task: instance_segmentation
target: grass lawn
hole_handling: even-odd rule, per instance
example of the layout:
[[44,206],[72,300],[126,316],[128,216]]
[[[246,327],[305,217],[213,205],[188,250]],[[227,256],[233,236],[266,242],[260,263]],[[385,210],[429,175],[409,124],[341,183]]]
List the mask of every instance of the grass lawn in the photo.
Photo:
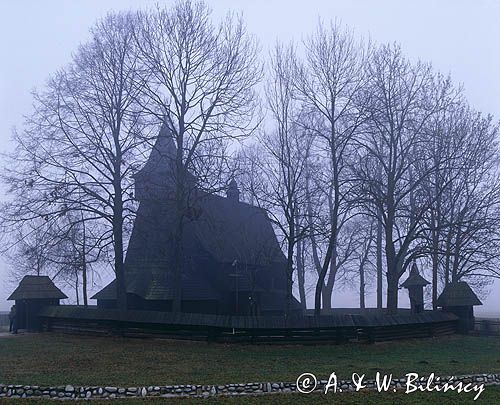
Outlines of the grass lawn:
[[277,381],[294,381],[302,372],[313,372],[320,379],[326,379],[333,370],[341,378],[350,378],[352,373],[366,374],[366,378],[373,378],[376,372],[393,373],[397,378],[411,371],[424,375],[432,372],[442,375],[500,372],[500,337],[453,336],[430,339],[411,340],[372,344],[319,345],[315,346],[286,346],[227,344],[109,337],[92,337],[51,334],[47,333],[0,338],[0,383],[7,384],[56,385],[70,384],[75,385],[139,386],[179,384],[214,384]]

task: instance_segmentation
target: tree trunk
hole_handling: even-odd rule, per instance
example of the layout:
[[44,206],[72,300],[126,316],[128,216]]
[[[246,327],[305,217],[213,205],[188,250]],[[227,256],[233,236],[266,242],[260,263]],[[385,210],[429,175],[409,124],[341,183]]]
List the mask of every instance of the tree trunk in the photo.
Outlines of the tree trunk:
[[396,254],[395,246],[393,238],[393,234],[395,221],[395,200],[394,196],[395,190],[395,182],[393,177],[390,173],[388,180],[387,193],[387,202],[385,232],[385,243],[386,265],[387,291],[387,308],[389,313],[396,313],[398,306],[398,289],[399,273],[398,258]]
[[75,287],[76,299],[77,305],[80,305],[79,292],[79,281],[78,274],[78,270],[76,267],[75,272]]
[[439,260],[438,256],[439,242],[439,234],[435,228],[432,232],[432,291],[432,302],[433,310],[437,310],[437,306],[438,276],[438,270]]
[[365,309],[365,278],[364,269],[364,265],[363,263],[360,267],[360,284],[359,297],[360,307],[361,309]]
[[[87,276],[87,272],[86,249],[86,228],[85,221],[82,221],[83,230],[82,241],[82,277],[82,287],[84,306],[87,307],[88,305],[88,297]],[[82,218],[83,216],[83,211],[82,213]]]
[[289,236],[287,245],[287,263],[286,274],[287,280],[286,303],[285,318],[289,318],[290,314],[293,294],[292,295],[293,281],[293,256],[294,252],[295,232],[295,225],[292,223],[289,227]]
[[[123,230],[123,206],[120,167],[115,167],[114,192],[113,221],[112,219],[113,230],[114,260],[116,280],[117,304],[117,310],[124,312],[127,308],[126,285],[124,266]],[[121,157],[117,158],[117,166],[121,165]]]
[[459,271],[460,257],[460,252],[462,245],[462,231],[459,226],[456,233],[455,241],[455,245],[453,251],[452,260],[453,260],[451,276],[451,281],[453,282],[457,282],[460,280]]
[[82,274],[82,280],[83,298],[84,306],[87,307],[88,305],[88,297],[87,278],[87,272],[86,265],[83,269]]
[[376,279],[377,287],[376,291],[377,299],[377,308],[382,310],[383,306],[383,269],[382,252],[383,248],[382,231],[382,222],[380,216],[377,219],[376,244]]
[[[315,295],[315,316],[319,316],[321,313],[321,300],[322,290],[325,285],[325,280],[328,269],[331,265],[332,261],[336,267],[337,257],[337,242],[339,229],[338,218],[340,203],[340,189],[337,162],[334,157],[332,164],[333,166],[333,189],[330,191],[334,193],[333,199],[329,198],[330,219],[331,223],[330,232],[331,232],[325,257],[322,268],[317,281]],[[331,305],[331,291],[330,293],[330,307]]]
[[436,207],[435,214],[431,208],[432,237],[432,302],[433,310],[437,310],[438,286],[439,258],[439,242],[441,230],[441,194],[438,186],[440,177],[439,169],[439,162],[435,160],[436,172],[436,179],[434,189],[434,193],[436,200]]
[[372,239],[372,229],[370,229],[370,238],[364,250],[362,259],[360,263],[360,267],[359,271],[360,275],[360,287],[359,294],[360,304],[360,308],[364,309],[366,307],[365,302],[365,266],[368,259],[369,252],[371,247]]
[[397,313],[398,305],[398,279],[392,274],[388,272],[387,275],[387,307],[389,314],[393,314]]
[[386,250],[387,270],[386,274],[387,286],[387,308],[389,313],[396,313],[398,306],[398,295],[399,269],[398,260],[397,256],[395,252],[394,242],[392,240],[392,229],[386,227]]
[[450,283],[451,272],[450,272],[452,249],[452,243],[454,231],[454,225],[450,226],[450,222],[455,222],[455,207],[452,203],[451,211],[448,215],[449,219],[448,218],[447,224],[445,228],[446,230],[445,253],[445,270],[444,268],[445,276],[445,285]]
[[331,310],[332,308],[332,303],[333,285],[325,285],[322,290],[322,296],[323,310]]
[[120,201],[120,209],[117,209],[117,206],[115,202],[115,214],[113,218],[113,227],[114,249],[115,260],[114,260],[116,280],[117,300],[117,308],[121,311],[126,311],[127,307],[126,288],[126,284],[124,270],[124,263],[123,240],[122,225],[123,221],[121,217],[122,210],[121,209],[121,199]]
[[299,295],[301,304],[303,309],[307,309],[306,297],[305,290],[305,270],[303,254],[303,247],[304,241],[300,240],[297,244],[297,260],[296,258],[297,266],[297,273],[298,279]]
[[453,230],[449,227],[446,238],[445,255],[445,285],[447,285],[450,281],[450,275],[451,257],[452,253],[451,252],[451,247]]
[[[330,263],[332,256],[333,249],[334,247],[333,236],[331,236],[325,257],[325,261],[324,262],[316,284],[315,295],[315,316],[320,316],[321,312],[321,307],[322,291],[325,286],[324,283],[326,276]],[[330,295],[330,303],[331,301],[331,293]]]
[[114,263],[116,280],[117,308],[123,315],[127,309],[127,296],[124,263],[123,228],[123,208],[122,171],[123,158],[120,140],[121,117],[118,115],[116,128],[113,132],[113,139],[116,153],[113,170],[113,189],[114,193],[113,200],[113,210],[112,225],[114,256]]

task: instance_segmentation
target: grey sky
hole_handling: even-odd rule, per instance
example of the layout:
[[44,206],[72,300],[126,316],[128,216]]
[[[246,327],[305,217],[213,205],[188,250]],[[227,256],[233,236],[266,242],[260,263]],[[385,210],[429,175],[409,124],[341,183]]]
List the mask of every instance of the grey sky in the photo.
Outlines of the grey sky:
[[[431,62],[438,71],[450,74],[455,82],[463,83],[469,103],[479,110],[500,117],[500,54],[498,44],[500,36],[500,2],[493,0],[422,0],[418,1],[382,0],[311,0],[307,1],[273,0],[208,0],[217,18],[230,10],[243,12],[249,31],[258,37],[262,45],[264,57],[277,38],[284,42],[292,38],[299,40],[314,29],[320,16],[326,21],[337,18],[355,30],[358,35],[369,37],[377,43],[399,42],[409,57]],[[42,87],[47,77],[70,60],[71,54],[88,36],[88,30],[95,20],[111,10],[130,9],[173,3],[170,1],[123,0],[23,0],[0,0],[0,151],[8,150],[11,129],[22,124],[22,115],[30,112],[31,100],[30,91],[35,87]],[[9,306],[5,299],[12,286],[5,285],[7,270],[5,265],[0,261],[0,311]],[[500,283],[496,283],[495,290],[486,301],[481,311],[500,313]],[[343,294],[335,305],[356,304],[353,298]]]

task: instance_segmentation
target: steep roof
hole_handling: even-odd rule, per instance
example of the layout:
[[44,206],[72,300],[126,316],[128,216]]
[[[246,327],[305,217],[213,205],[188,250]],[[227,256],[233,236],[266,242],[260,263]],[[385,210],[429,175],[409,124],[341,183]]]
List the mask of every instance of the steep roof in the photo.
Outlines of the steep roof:
[[19,285],[8,298],[8,300],[37,299],[63,299],[68,298],[60,289],[55,286],[51,279],[47,276],[38,276],[28,275],[23,277]]
[[[175,180],[177,149],[174,139],[174,134],[170,127],[164,122],[161,127],[160,131],[152,148],[148,159],[142,168],[133,176],[136,182],[147,182],[157,186],[163,186],[166,184],[172,184]],[[189,172],[187,172],[187,180],[189,184],[194,185],[196,181],[195,177]]]
[[430,284],[430,282],[423,278],[419,273],[416,263],[413,263],[410,273],[409,277],[401,284],[402,287],[407,288],[414,286],[425,286],[429,284]]
[[461,282],[448,283],[441,294],[437,300],[437,305],[441,307],[464,306],[478,305],[482,305],[482,303],[470,287],[466,282],[461,281]]
[[232,263],[236,260],[242,263],[257,265],[265,265],[278,262],[284,263],[286,260],[280,248],[271,224],[264,210],[242,202],[212,194],[206,194],[199,199],[200,214],[199,218],[187,224],[186,229],[189,236],[197,237],[205,249],[219,262]]
[[[229,184],[226,197],[205,192],[195,187],[196,181],[193,175],[188,172],[188,181],[191,187],[189,204],[194,214],[192,219],[186,221],[185,232],[189,240],[197,239],[202,243],[202,247],[218,261],[232,263],[235,259],[246,263],[257,264],[276,262],[286,262],[279,246],[271,224],[264,210],[239,201],[239,190],[234,177]],[[141,203],[134,228],[141,227],[140,238],[132,236],[131,241],[132,245],[137,248],[133,254],[137,254],[145,250],[135,244],[147,244],[146,238],[149,230],[154,229],[155,235],[168,233],[175,222],[172,217],[173,213],[172,206],[175,202],[166,188],[160,188],[160,194],[155,194],[149,187],[144,193],[151,193],[151,198],[141,194]],[[144,166],[135,176],[136,184],[162,185],[172,182],[176,155],[176,149],[172,131],[164,122],[148,160]]]
[[164,123],[163,123],[149,157],[144,166],[136,173],[134,177],[147,176],[155,172],[161,172],[162,174],[166,174],[172,170],[174,166],[176,157],[176,148],[172,132],[168,126]]

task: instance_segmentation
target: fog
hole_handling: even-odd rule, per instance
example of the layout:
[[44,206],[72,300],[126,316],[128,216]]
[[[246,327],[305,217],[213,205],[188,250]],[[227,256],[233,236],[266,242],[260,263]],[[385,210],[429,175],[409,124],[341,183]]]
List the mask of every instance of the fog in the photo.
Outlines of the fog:
[[[493,1],[426,1],[412,2],[392,1],[309,1],[213,0],[208,2],[212,7],[217,18],[229,10],[242,11],[250,31],[260,39],[263,57],[277,39],[284,41],[293,38],[298,41],[313,30],[320,17],[325,20],[338,19],[355,30],[357,34],[378,43],[399,42],[405,54],[411,58],[432,62],[435,68],[446,74],[450,73],[454,81],[463,84],[469,103],[478,110],[500,117],[500,54],[497,49],[500,36],[500,3]],[[12,128],[22,126],[23,114],[29,114],[32,101],[30,91],[43,86],[46,79],[59,68],[65,65],[80,43],[86,40],[90,25],[111,10],[132,9],[172,3],[165,1],[129,0],[73,1],[61,0],[33,1],[3,1],[0,5],[0,47],[2,59],[0,65],[0,151],[9,151]],[[477,309],[478,314],[500,315],[500,282],[496,282],[489,297],[483,301],[483,307]],[[6,263],[0,262],[0,310],[6,310],[10,305],[6,300],[14,286],[8,282],[8,269]],[[354,292],[334,293],[334,306],[356,306],[357,298]],[[373,305],[375,298],[373,293],[368,296],[367,305]],[[401,293],[401,304],[406,305],[406,293]]]

